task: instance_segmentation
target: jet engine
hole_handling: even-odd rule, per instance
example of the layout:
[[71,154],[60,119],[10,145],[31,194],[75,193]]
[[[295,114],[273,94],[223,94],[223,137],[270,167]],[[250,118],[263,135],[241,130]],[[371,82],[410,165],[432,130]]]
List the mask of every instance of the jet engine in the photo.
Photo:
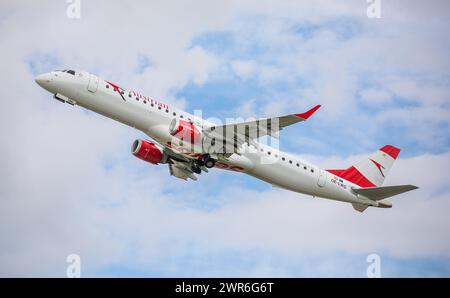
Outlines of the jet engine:
[[132,146],[132,154],[138,158],[145,161],[152,163],[152,164],[165,163],[167,158],[166,159],[165,154],[163,150],[158,146],[153,143],[149,142],[145,140],[135,140]]
[[192,144],[196,144],[200,142],[201,142],[201,133],[199,129],[192,123],[185,120],[174,118],[171,122],[169,128],[169,134],[185,142],[191,143]]

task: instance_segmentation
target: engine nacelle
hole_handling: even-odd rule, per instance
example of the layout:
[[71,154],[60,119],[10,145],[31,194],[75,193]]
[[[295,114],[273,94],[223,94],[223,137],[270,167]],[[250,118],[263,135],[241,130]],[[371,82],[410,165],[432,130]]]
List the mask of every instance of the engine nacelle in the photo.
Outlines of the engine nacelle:
[[188,142],[192,144],[196,144],[201,142],[201,133],[199,129],[192,123],[185,120],[174,118],[171,122],[169,128],[169,134],[183,141]]
[[153,143],[149,142],[145,140],[135,140],[132,146],[132,154],[142,160],[149,162],[153,164],[157,164],[163,162],[164,156],[165,155],[162,149],[158,146]]

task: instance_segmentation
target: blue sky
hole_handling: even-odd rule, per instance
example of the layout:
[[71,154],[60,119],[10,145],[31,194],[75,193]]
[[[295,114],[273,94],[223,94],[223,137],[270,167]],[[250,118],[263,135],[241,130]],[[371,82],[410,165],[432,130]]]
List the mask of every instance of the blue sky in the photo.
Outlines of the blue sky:
[[[0,59],[5,69],[14,71],[0,74],[6,88],[2,101],[0,158],[2,165],[0,184],[0,276],[65,276],[67,254],[78,253],[82,261],[82,276],[291,276],[366,276],[366,256],[376,252],[382,259],[382,276],[450,276],[450,222],[447,215],[450,208],[449,168],[450,164],[450,69],[448,28],[450,8],[446,1],[382,1],[382,19],[368,19],[366,1],[245,1],[197,1],[188,5],[177,1],[136,1],[126,5],[120,1],[82,1],[81,19],[67,19],[65,1],[50,0],[38,3],[3,1],[0,10],[11,12],[1,16],[0,38],[5,45]],[[68,67],[88,70],[106,79],[155,97],[189,111],[200,110],[206,118],[262,117],[302,112],[317,104],[323,107],[308,121],[283,130],[279,147],[326,168],[345,167],[387,143],[403,149],[385,184],[417,184],[421,189],[394,199],[391,210],[370,209],[359,215],[349,205],[279,190],[251,177],[217,170],[201,176],[198,182],[185,182],[169,176],[167,166],[146,164],[129,154],[133,139],[146,137],[142,133],[80,108],[59,104],[33,81],[35,74]]]

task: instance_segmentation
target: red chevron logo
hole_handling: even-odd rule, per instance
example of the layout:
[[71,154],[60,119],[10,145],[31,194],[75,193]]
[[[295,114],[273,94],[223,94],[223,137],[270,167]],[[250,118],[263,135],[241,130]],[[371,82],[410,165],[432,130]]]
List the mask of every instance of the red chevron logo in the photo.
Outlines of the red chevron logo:
[[384,173],[383,173],[382,169],[385,169],[381,164],[377,162],[372,159],[370,159],[375,165],[379,170],[382,176],[385,177]]
[[106,81],[109,85],[113,87],[114,90],[118,92],[118,93],[125,102],[126,100],[123,95],[122,93],[124,90],[124,89],[115,84],[108,81]]

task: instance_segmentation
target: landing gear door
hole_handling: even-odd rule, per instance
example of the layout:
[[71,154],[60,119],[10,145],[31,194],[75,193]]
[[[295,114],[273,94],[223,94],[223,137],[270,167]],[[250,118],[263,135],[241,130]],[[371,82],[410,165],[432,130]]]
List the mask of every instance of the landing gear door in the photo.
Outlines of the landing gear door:
[[99,82],[99,78],[96,76],[92,74],[90,74],[90,76],[88,85],[87,90],[91,92],[94,93],[97,91]]
[[326,183],[327,175],[326,171],[320,170],[319,177],[317,183],[319,187],[324,187]]

